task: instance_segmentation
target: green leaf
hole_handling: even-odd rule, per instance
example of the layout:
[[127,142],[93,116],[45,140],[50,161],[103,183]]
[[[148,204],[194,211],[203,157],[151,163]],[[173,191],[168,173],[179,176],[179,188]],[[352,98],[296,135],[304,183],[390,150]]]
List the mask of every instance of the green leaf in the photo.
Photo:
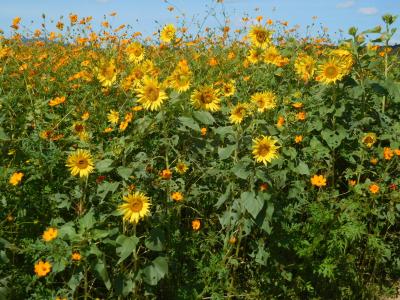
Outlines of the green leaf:
[[221,207],[226,201],[229,197],[231,193],[231,188],[232,190],[233,183],[229,183],[226,188],[226,189],[225,193],[221,195],[218,199],[217,203],[214,205],[217,209]]
[[341,142],[345,139],[346,135],[346,131],[344,129],[340,128],[338,130],[334,131],[330,129],[325,129],[321,132],[321,136],[331,149],[334,149],[340,146]]
[[194,119],[189,117],[179,117],[179,119],[182,124],[183,125],[192,129],[196,131],[200,131],[200,127]]
[[258,214],[261,210],[263,207],[264,201],[260,198],[262,197],[256,197],[255,193],[253,192],[243,192],[241,195],[241,201],[246,210],[248,211],[253,218],[256,218]]
[[150,232],[150,236],[146,239],[145,244],[148,249],[154,251],[162,251],[164,247],[163,248],[163,244],[165,241],[165,234],[163,230],[159,228],[155,228]]
[[9,138],[6,134],[3,128],[1,126],[0,128],[0,141],[4,141],[9,140]]
[[246,168],[249,164],[249,162],[246,162],[240,161],[231,169],[234,174],[238,177],[242,179],[247,179],[251,172],[247,170],[246,169]]
[[119,235],[116,241],[121,246],[116,248],[116,252],[120,259],[118,260],[117,264],[119,264],[122,262],[131,255],[135,250],[136,252],[136,247],[139,241],[139,239],[135,236],[128,237],[124,235]]
[[156,258],[156,259],[152,261],[152,264],[143,269],[142,274],[143,274],[143,278],[146,283],[150,285],[156,285],[168,272],[168,263],[166,258],[161,256]]
[[214,117],[208,112],[206,111],[194,111],[193,114],[194,118],[200,122],[207,125],[211,125],[216,122],[215,121]]
[[106,268],[106,264],[101,260],[94,266],[94,269],[103,281],[105,285],[108,290],[111,288],[111,283],[109,279],[108,273]]
[[228,145],[227,147],[223,148],[219,147],[218,150],[218,154],[220,159],[223,160],[229,158],[234,150],[235,150],[236,146],[237,145]]
[[112,170],[114,168],[110,166],[113,162],[113,160],[109,159],[103,159],[105,160],[98,161],[96,164],[96,169],[99,173],[108,172]]
[[93,210],[91,210],[86,214],[79,220],[80,228],[80,232],[86,231],[92,229],[95,223],[95,220]]
[[100,184],[97,189],[97,194],[100,198],[101,201],[105,199],[105,198],[109,192],[114,193],[117,189],[120,183],[118,182],[104,182]]
[[117,170],[117,172],[123,179],[128,180],[131,175],[133,171],[133,169],[132,168],[122,167],[118,167]]
[[305,175],[310,175],[310,171],[308,166],[304,161],[300,161],[298,166],[296,167],[294,171],[298,173],[298,174]]

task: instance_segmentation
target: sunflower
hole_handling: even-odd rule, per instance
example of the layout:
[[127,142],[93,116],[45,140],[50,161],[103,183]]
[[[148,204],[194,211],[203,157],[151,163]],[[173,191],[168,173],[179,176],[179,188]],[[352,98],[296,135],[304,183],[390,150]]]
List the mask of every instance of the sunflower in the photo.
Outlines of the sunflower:
[[198,109],[202,109],[207,110],[214,112],[219,110],[220,109],[220,105],[219,90],[215,89],[211,86],[201,86],[192,93],[191,97],[191,101],[194,107]]
[[97,76],[97,78],[103,87],[111,87],[116,80],[117,78],[117,70],[115,65],[114,60],[111,60],[107,62],[106,61],[102,61],[100,65],[96,70]]
[[37,262],[34,267],[34,270],[37,276],[40,277],[46,276],[51,270],[51,264],[48,262],[44,262],[41,260]]
[[185,91],[189,89],[190,87],[191,80],[192,76],[192,72],[190,70],[186,60],[183,60],[179,62],[177,67],[167,79],[167,83],[174,89],[178,91],[180,93]]
[[261,136],[261,137],[254,139],[253,140],[253,150],[252,152],[256,161],[264,163],[266,166],[267,162],[269,162],[278,157],[277,151],[279,147],[277,144],[276,146],[277,140],[270,136]]
[[271,46],[266,49],[265,50],[263,54],[263,59],[266,64],[272,64],[276,65],[278,60],[281,57],[277,48],[273,46]]
[[336,57],[340,60],[341,60],[344,66],[344,73],[349,74],[354,63],[354,59],[352,53],[349,51],[345,49],[333,49],[335,50],[331,50],[330,54]]
[[75,176],[79,174],[80,177],[87,177],[94,169],[92,158],[90,152],[86,150],[83,149],[79,149],[72,153],[68,156],[66,166],[69,167],[70,171],[73,176]]
[[233,96],[236,90],[235,87],[235,82],[234,80],[230,80],[229,82],[223,84],[222,89],[223,95],[224,97],[228,97]]
[[370,148],[376,143],[377,139],[377,137],[375,133],[369,132],[364,135],[362,139],[362,143],[363,143],[369,148]]
[[265,48],[271,43],[271,39],[272,31],[271,31],[260,25],[255,25],[251,27],[251,28],[248,35],[253,45],[257,46],[255,47]]
[[315,70],[315,61],[312,57],[305,54],[300,54],[296,59],[294,65],[296,74],[304,81],[309,81],[313,77]]
[[316,80],[322,82],[320,83],[327,84],[334,83],[337,81],[342,79],[344,75],[344,67],[341,61],[334,57],[332,57],[325,62],[319,65],[317,72],[318,74],[316,78]]
[[129,61],[136,63],[137,63],[143,60],[144,58],[145,51],[143,47],[140,43],[136,42],[135,42],[131,44],[126,48],[126,50],[127,56]]
[[143,84],[140,88],[136,89],[138,100],[138,102],[142,104],[145,109],[153,111],[154,110],[158,110],[166,99],[167,99],[167,95],[162,87],[158,82],[158,80],[145,76],[143,80]]
[[248,54],[247,57],[246,57],[249,62],[253,64],[257,64],[258,62],[262,61],[263,57],[263,53],[261,49],[257,48],[254,48],[250,49]]
[[110,110],[110,111],[107,115],[107,117],[108,121],[112,124],[118,124],[119,120],[119,112],[118,112],[114,110]]
[[162,42],[167,43],[169,43],[175,38],[176,30],[175,26],[173,24],[169,24],[165,26],[164,27],[160,34],[160,38]]
[[150,214],[150,210],[149,209],[151,205],[149,201],[149,197],[145,196],[142,192],[136,192],[135,193],[124,196],[123,199],[126,203],[120,205],[119,210],[124,214],[123,219],[131,223],[138,223],[140,219]]
[[275,108],[276,106],[276,97],[274,93],[269,91],[264,91],[266,92],[260,92],[256,93],[251,96],[251,100],[256,106],[258,110],[258,112],[264,112],[265,110],[269,110]]
[[231,122],[235,124],[239,124],[242,122],[248,111],[248,104],[240,103],[238,104],[232,108],[230,117],[229,117]]
[[175,170],[180,174],[182,175],[183,174],[187,172],[188,168],[188,166],[183,162],[178,162],[176,166],[175,165]]

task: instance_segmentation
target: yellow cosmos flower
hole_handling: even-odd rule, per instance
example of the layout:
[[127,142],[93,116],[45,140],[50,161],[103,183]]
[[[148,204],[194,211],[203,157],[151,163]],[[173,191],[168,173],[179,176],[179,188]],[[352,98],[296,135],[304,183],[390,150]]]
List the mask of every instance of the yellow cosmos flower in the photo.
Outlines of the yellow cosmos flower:
[[44,231],[42,237],[44,241],[48,242],[56,238],[58,234],[58,232],[57,228],[53,228],[51,227]]
[[131,223],[138,223],[140,219],[144,218],[150,214],[150,208],[151,204],[149,201],[149,197],[145,196],[142,192],[136,192],[135,193],[124,196],[123,199],[125,202],[124,204],[120,205],[118,209],[123,213],[123,219]]
[[45,262],[41,260],[37,262],[34,267],[34,270],[37,276],[40,277],[46,276],[51,270],[52,265],[48,262]]
[[97,69],[97,78],[103,87],[110,87],[116,82],[117,76],[117,70],[115,65],[114,60],[111,60],[107,62],[106,61],[102,61],[100,65]]
[[193,105],[196,109],[200,109],[207,110],[214,112],[219,110],[220,109],[220,105],[219,90],[215,89],[211,86],[201,86],[192,93],[191,97],[191,101]]
[[158,82],[157,79],[155,79],[145,76],[143,80],[143,84],[140,88],[136,89],[138,100],[139,103],[143,105],[144,108],[151,111],[160,109],[160,108],[163,103],[167,98],[167,95],[162,87]]
[[49,106],[54,107],[52,106],[56,106],[65,102],[66,98],[67,97],[63,96],[61,97],[57,97],[49,101]]
[[166,43],[170,43],[175,37],[176,33],[176,29],[174,25],[172,24],[167,24],[169,25],[165,25],[160,34],[160,38],[162,42]]
[[87,177],[89,174],[93,172],[94,168],[92,158],[90,152],[87,150],[82,149],[78,149],[78,150],[68,156],[66,166],[69,168],[72,175],[75,176],[79,174],[80,177]]
[[276,107],[276,97],[274,93],[269,91],[264,91],[266,92],[261,92],[253,94],[251,97],[251,102],[256,105],[258,112],[263,112],[267,110],[270,110]]
[[12,174],[9,180],[9,182],[10,184],[15,186],[19,184],[21,182],[24,175],[22,172],[16,172]]
[[264,163],[265,165],[278,157],[278,155],[277,151],[280,147],[277,144],[278,141],[273,138],[274,137],[268,136],[261,136],[261,137],[254,139],[253,140],[253,148],[252,146],[253,151],[252,152],[256,161]]
[[271,39],[272,31],[267,29],[264,27],[260,25],[255,25],[251,27],[251,28],[248,35],[250,39],[252,44],[256,46],[256,47],[265,48],[271,43]]

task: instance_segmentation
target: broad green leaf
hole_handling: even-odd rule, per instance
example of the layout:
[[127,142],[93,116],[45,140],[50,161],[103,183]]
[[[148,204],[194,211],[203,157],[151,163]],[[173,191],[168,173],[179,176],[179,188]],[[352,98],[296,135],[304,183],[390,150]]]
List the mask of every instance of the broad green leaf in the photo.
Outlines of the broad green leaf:
[[166,258],[160,256],[153,260],[151,265],[150,265],[143,269],[143,278],[146,283],[150,285],[156,285],[168,272],[168,263]]
[[254,192],[243,192],[241,195],[241,201],[244,207],[250,214],[253,218],[256,218],[258,214],[261,210],[263,207],[264,201],[260,198],[262,197],[257,197]]
[[91,210],[83,216],[79,221],[80,227],[80,232],[86,231],[92,229],[95,223],[95,220],[93,210]]
[[219,147],[218,150],[218,154],[220,159],[223,160],[229,158],[235,149],[236,147],[236,145],[228,145],[227,147],[223,148]]
[[117,170],[117,172],[123,179],[128,180],[130,175],[132,174],[133,170],[132,168],[124,167],[118,167]]
[[132,254],[136,249],[137,244],[140,240],[135,236],[128,237],[124,235],[120,235],[117,239],[117,243],[121,246],[116,248],[116,250],[117,254],[120,258],[117,263],[118,264],[119,264]]
[[196,131],[200,131],[200,128],[198,124],[193,118],[187,117],[179,117],[179,119],[182,124],[183,125],[192,129]]
[[99,173],[108,172],[112,170],[114,168],[110,166],[113,162],[113,160],[109,159],[105,159],[97,162],[95,167],[96,169]]
[[295,170],[298,174],[305,175],[310,175],[310,171],[308,166],[304,161],[300,161],[298,166],[295,169]]
[[99,260],[97,264],[94,266],[94,270],[96,271],[99,276],[103,281],[105,285],[108,290],[111,288],[111,283],[109,279],[108,273],[106,268],[106,264],[103,261]]
[[200,122],[207,125],[211,125],[211,124],[215,123],[215,119],[214,118],[209,112],[205,111],[194,111],[193,114],[194,118]]

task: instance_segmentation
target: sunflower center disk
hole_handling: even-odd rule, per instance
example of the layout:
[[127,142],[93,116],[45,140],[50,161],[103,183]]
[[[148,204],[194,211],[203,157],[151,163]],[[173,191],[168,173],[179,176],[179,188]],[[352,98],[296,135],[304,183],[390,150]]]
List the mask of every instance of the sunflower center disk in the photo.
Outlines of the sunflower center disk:
[[325,71],[326,77],[330,78],[334,78],[338,75],[338,71],[336,67],[334,66],[328,66]]
[[78,159],[77,166],[78,168],[82,169],[86,169],[88,165],[88,161],[85,159],[80,159],[79,161]]
[[147,98],[152,102],[158,101],[157,100],[159,96],[159,89],[155,87],[148,87],[147,92],[146,90]]
[[142,210],[143,206],[143,202],[139,200],[134,200],[130,205],[130,209],[134,212],[140,212]]
[[270,150],[270,146],[268,145],[260,145],[259,150],[259,155],[261,156],[265,156],[269,154]]
[[205,92],[201,94],[200,97],[200,101],[205,104],[209,104],[212,103],[213,100],[210,94],[211,93]]

